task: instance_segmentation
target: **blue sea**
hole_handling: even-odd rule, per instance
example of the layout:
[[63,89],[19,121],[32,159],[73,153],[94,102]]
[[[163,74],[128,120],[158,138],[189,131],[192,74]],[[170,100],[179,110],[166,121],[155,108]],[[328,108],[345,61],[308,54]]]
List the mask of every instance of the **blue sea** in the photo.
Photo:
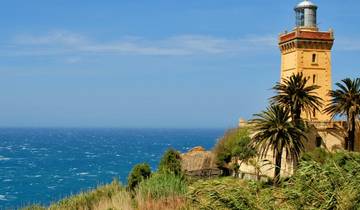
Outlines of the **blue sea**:
[[172,148],[184,152],[195,146],[202,146],[207,149],[211,149],[224,131],[223,129],[90,129],[48,128],[44,129],[34,128],[1,128],[0,133],[0,209],[13,208],[35,203],[48,204],[69,195],[98,186],[99,184],[110,183],[115,177],[126,183],[127,174],[136,163],[148,162],[154,171],[165,149]]

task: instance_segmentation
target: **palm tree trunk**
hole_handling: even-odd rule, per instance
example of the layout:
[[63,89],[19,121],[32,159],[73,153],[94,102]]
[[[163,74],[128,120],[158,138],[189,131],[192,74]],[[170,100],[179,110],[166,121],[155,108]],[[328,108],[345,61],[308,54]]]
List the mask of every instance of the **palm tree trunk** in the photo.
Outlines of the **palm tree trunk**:
[[350,121],[351,125],[347,125],[351,127],[348,128],[348,137],[349,151],[354,151],[355,149],[355,138],[356,124],[355,117],[351,117]]
[[[301,122],[301,110],[296,110],[294,116],[292,120],[293,121],[293,125],[296,126]],[[298,167],[298,160],[293,160],[293,167],[295,171]],[[294,137],[297,138],[301,138],[299,137]]]
[[276,151],[275,158],[275,164],[274,181],[274,186],[278,186],[280,178],[281,169],[282,155],[282,148],[280,151]]

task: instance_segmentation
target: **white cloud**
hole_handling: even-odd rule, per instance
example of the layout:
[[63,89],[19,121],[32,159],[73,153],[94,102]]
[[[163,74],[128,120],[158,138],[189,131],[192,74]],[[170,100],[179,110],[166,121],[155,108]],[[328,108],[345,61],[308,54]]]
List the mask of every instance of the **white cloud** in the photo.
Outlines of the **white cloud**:
[[250,36],[239,38],[227,38],[199,35],[183,35],[154,40],[136,37],[121,37],[115,41],[104,42],[93,40],[80,34],[64,31],[57,31],[38,36],[30,35],[22,35],[14,37],[13,45],[0,54],[0,55],[23,56],[66,55],[70,54],[78,56],[82,54],[106,54],[155,55],[160,56],[164,55],[173,56],[195,55],[202,54],[230,54],[263,50],[276,47],[276,36]]
[[78,34],[73,33],[66,31],[53,31],[45,35],[33,36],[35,35],[20,35],[16,36],[14,40],[16,44],[25,45],[49,45],[53,44],[74,45],[78,45],[82,43],[84,44],[86,42],[86,38]]

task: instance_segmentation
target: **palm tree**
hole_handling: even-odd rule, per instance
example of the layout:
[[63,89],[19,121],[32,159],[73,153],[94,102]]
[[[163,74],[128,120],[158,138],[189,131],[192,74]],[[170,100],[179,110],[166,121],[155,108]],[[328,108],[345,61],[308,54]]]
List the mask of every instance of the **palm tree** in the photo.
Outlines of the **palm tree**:
[[297,73],[284,80],[280,83],[277,83],[273,88],[277,93],[277,95],[273,96],[270,100],[272,104],[278,104],[289,109],[290,110],[291,118],[294,123],[298,123],[301,119],[301,115],[302,111],[303,111],[309,114],[315,110],[320,111],[319,107],[323,106],[322,105],[322,99],[316,95],[316,90],[320,88],[319,86],[315,85],[308,85],[307,82],[308,80],[304,77],[302,73]]
[[271,150],[275,159],[274,184],[277,185],[279,182],[283,152],[284,150],[286,153],[286,157],[290,157],[290,159],[297,162],[299,158],[301,153],[305,149],[302,141],[301,140],[303,136],[306,140],[303,123],[295,124],[291,122],[291,118],[290,111],[286,108],[279,105],[271,105],[267,110],[255,115],[255,118],[251,122],[253,126],[255,133],[252,139],[251,145],[255,147],[259,152],[260,157],[265,157],[268,153],[269,150]]
[[347,79],[342,80],[342,83],[336,83],[337,88],[336,90],[332,90],[328,93],[332,98],[330,102],[327,106],[325,110],[327,113],[331,114],[333,118],[337,116],[346,116],[347,120],[347,136],[345,139],[345,149],[352,151],[354,151],[355,146],[355,142],[356,122],[359,118],[360,112],[360,78],[352,80],[349,78],[345,78]]

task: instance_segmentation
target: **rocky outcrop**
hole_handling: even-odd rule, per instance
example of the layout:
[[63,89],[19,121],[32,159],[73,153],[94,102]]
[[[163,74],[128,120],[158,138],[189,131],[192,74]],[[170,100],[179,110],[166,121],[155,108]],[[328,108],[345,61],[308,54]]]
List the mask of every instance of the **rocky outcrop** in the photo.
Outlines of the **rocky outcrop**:
[[182,169],[185,174],[191,176],[204,177],[208,177],[217,176],[221,175],[221,170],[219,170],[216,164],[215,156],[211,151],[207,151],[202,147],[195,147],[191,149],[186,153],[182,154],[181,153],[182,163]]

